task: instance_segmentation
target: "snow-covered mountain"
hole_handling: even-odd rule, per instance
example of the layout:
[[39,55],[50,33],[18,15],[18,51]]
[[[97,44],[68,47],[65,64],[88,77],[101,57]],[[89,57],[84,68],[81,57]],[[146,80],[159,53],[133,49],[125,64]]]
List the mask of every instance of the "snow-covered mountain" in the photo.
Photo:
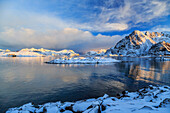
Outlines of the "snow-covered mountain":
[[0,52],[10,52],[10,50],[9,49],[3,50],[5,49],[0,49]]
[[64,55],[69,56],[79,56],[79,54],[74,52],[73,50],[66,50],[66,49],[59,51],[45,49],[43,48],[39,49],[31,48],[32,49],[25,48],[27,49],[23,49],[18,52],[24,51],[27,52],[34,52],[45,55],[49,56],[47,55],[58,56],[59,55],[60,56]]
[[[131,33],[131,34],[127,36],[123,39],[118,42],[115,46],[107,50],[106,52],[107,56],[109,54],[114,54],[126,56],[134,56],[149,55],[147,54],[153,55],[162,54],[160,55],[165,55],[169,54],[170,42],[170,33],[168,32],[160,32],[162,33],[154,32],[148,32],[148,31],[144,33],[140,31],[136,30]],[[165,48],[163,50],[159,49],[161,48]]]
[[106,51],[108,50],[104,49],[99,49],[101,50],[91,51],[87,52],[86,55],[87,56],[104,56]]
[[64,49],[66,50],[57,51],[45,49],[41,48],[41,49],[30,48],[32,49],[24,48],[26,49],[22,49],[19,51],[15,52],[11,52],[8,50],[0,50],[0,56],[3,57],[36,57],[51,56],[79,56],[79,54],[74,52],[73,50],[68,50]]

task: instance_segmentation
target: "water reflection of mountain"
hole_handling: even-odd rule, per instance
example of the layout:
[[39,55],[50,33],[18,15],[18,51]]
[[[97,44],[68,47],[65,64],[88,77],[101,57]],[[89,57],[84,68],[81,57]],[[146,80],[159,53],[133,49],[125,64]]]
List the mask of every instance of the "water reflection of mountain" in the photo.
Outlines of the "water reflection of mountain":
[[0,57],[0,61],[5,63],[6,62],[18,63],[26,65],[31,65],[29,64],[33,65],[37,64],[36,65],[38,64],[39,66],[39,64],[42,65],[46,64],[44,62],[54,59],[56,58],[52,57]]
[[170,76],[170,61],[162,62],[149,61],[145,59],[141,59],[137,61],[132,63],[116,64],[117,69],[120,71],[125,73],[125,75],[129,77],[139,81],[139,80],[152,83],[154,82],[155,83],[161,83],[163,82],[169,84],[170,79],[169,74]]
[[[93,71],[89,77],[89,80],[87,80],[92,82],[88,83],[95,88],[93,89],[98,89],[101,91],[106,92],[110,95],[116,96],[115,95],[115,93],[125,90],[133,91],[149,85],[150,84],[165,84],[169,85],[170,83],[170,79],[169,74],[170,76],[170,72],[169,65],[170,67],[170,62],[162,62],[148,61],[143,59],[136,62],[127,63],[129,62],[123,63],[115,63],[114,65],[108,66],[103,66],[104,70],[99,66],[97,71]],[[104,89],[103,87],[104,85]]]

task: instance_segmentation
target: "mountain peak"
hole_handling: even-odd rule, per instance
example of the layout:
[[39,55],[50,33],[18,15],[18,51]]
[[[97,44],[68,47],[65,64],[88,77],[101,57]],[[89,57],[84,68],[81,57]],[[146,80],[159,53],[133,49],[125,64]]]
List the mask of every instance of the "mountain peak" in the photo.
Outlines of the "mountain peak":
[[[118,42],[115,46],[116,47],[113,47],[109,50],[107,51],[111,51],[112,54],[124,55],[128,55],[128,56],[132,55],[136,55],[138,56],[147,54],[151,47],[156,44],[163,41],[166,41],[164,42],[159,46],[166,49],[165,50],[169,52],[170,48],[169,43],[170,39],[168,33],[167,34],[156,32],[152,32],[146,31],[145,33],[141,31],[137,30],[134,30],[131,34],[127,36],[123,39]],[[156,51],[161,51],[159,49],[157,50],[157,47],[156,50]],[[161,52],[159,53],[163,54],[165,53]],[[166,42],[168,43],[165,43]],[[162,45],[164,46],[161,46]]]
[[140,35],[142,32],[138,30],[134,30],[131,34],[132,35]]

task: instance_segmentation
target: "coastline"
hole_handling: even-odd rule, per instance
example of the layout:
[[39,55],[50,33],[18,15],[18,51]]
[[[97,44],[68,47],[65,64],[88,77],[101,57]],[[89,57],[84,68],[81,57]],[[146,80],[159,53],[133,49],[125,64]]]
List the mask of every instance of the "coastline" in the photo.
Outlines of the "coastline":
[[52,113],[56,112],[57,113],[114,113],[120,113],[124,112],[131,113],[131,112],[136,113],[148,112],[153,113],[168,113],[170,104],[170,87],[168,86],[156,86],[148,85],[150,86],[141,89],[135,92],[132,92],[124,91],[120,94],[119,95],[118,93],[116,97],[110,97],[106,94],[102,97],[100,97],[96,99],[95,98],[73,102],[67,102],[61,103],[60,101],[56,102],[52,102],[46,103],[42,105],[35,105],[31,103],[26,104],[20,107],[13,108],[7,109],[9,110],[5,112],[8,113],[19,113],[17,112],[25,113],[29,112],[27,113],[33,112],[38,113],[43,112]]

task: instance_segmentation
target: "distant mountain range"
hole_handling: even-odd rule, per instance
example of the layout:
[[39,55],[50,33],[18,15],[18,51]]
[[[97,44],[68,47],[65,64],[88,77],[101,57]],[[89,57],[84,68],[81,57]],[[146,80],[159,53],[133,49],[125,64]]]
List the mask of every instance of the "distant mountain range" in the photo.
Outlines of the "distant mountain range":
[[132,33],[121,40],[113,47],[107,50],[105,54],[106,55],[113,54],[127,56],[137,56],[154,55],[170,55],[170,33],[168,32],[160,32],[162,33],[156,32],[146,32],[144,33],[140,31],[136,30],[132,32]]
[[79,54],[74,52],[73,50],[66,50],[66,49],[59,51],[50,50],[42,48],[40,49],[31,48],[31,49],[26,48],[24,49],[19,50],[21,51],[13,52],[11,51],[7,49],[8,50],[4,50],[0,49],[0,57],[38,57],[53,56],[69,56],[71,57],[75,56],[79,56]]
[[85,54],[87,56],[104,56],[107,50],[108,49],[99,49],[101,50],[90,51]]

